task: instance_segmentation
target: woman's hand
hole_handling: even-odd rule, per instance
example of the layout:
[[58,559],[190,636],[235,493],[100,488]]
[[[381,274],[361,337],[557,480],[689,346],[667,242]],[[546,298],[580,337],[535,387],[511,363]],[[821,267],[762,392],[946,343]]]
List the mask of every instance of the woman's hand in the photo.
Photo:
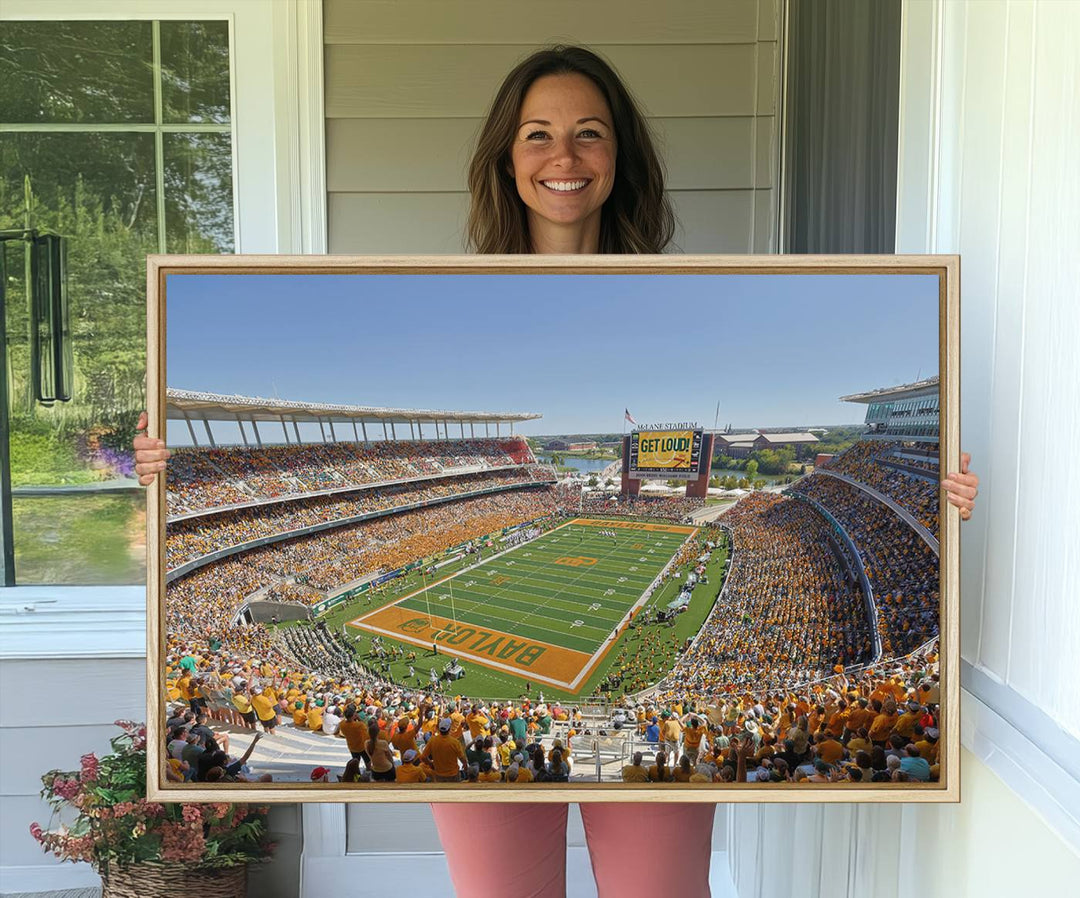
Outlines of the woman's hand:
[[[165,470],[166,466],[166,460],[171,456],[171,452],[167,449],[163,440],[149,437],[144,434],[134,437],[133,446],[135,453],[135,470],[141,485],[147,486],[154,482],[157,474]],[[147,412],[143,411],[140,415],[136,427],[136,431],[145,431],[148,424]]]
[[946,490],[948,501],[959,509],[962,520],[970,520],[978,490],[979,479],[977,475],[969,471],[970,454],[962,452],[961,459],[961,473],[951,473],[941,481],[942,488]]

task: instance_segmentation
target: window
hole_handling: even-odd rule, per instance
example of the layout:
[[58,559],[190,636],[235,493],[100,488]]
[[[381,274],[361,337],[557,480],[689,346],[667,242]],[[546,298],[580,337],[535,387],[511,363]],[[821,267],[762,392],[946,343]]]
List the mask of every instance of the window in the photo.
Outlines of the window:
[[2,243],[6,263],[5,302],[15,568],[17,584],[135,584],[144,582],[144,496],[133,476],[130,447],[136,415],[145,405],[145,254],[152,252],[232,252],[235,246],[230,30],[228,21],[5,21],[0,51],[0,232],[33,229],[67,237],[68,287],[75,387],[71,401],[47,406],[33,400],[29,379],[30,344],[23,242],[13,238]]

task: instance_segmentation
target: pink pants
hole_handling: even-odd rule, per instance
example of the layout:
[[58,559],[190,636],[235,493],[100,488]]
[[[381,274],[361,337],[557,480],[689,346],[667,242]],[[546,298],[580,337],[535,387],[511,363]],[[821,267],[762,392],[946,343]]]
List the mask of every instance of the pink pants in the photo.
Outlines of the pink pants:
[[[589,853],[599,898],[641,895],[677,895],[681,898],[708,898],[712,832],[715,804],[648,803],[586,803],[580,805]],[[433,812],[457,897],[489,896],[496,882],[498,893],[523,898],[564,898],[566,891],[566,836],[568,805],[553,803],[497,804],[432,804]]]

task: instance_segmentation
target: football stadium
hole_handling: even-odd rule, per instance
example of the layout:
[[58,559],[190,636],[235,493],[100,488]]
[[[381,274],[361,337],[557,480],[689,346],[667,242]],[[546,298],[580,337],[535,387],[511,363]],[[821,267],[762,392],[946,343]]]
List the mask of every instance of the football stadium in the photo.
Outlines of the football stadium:
[[[544,782],[770,783],[933,782],[939,775],[938,381],[934,378],[840,397],[867,406],[861,433],[839,452],[812,455],[815,435],[760,431],[732,434],[690,423],[635,426],[596,485],[538,459],[517,428],[541,414],[354,406],[168,389],[167,418],[188,431],[190,445],[175,450],[168,467],[165,614],[169,779],[193,782],[450,783],[542,788]],[[715,461],[740,446],[804,447],[786,482],[710,489]]]

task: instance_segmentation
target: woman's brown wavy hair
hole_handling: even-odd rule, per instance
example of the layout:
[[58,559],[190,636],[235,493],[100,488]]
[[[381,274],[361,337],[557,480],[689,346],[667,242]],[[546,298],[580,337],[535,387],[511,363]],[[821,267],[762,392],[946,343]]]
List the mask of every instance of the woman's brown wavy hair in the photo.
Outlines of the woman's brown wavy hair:
[[535,81],[545,75],[579,74],[589,78],[601,91],[612,114],[617,146],[614,182],[610,196],[602,207],[599,252],[606,254],[661,253],[671,241],[674,231],[674,215],[664,190],[664,172],[645,119],[632,96],[610,65],[590,50],[577,46],[556,46],[535,52],[511,70],[498,90],[481,131],[467,175],[471,199],[467,230],[468,249],[478,253],[528,254],[532,252],[525,209],[510,171],[510,153],[524,96]]

